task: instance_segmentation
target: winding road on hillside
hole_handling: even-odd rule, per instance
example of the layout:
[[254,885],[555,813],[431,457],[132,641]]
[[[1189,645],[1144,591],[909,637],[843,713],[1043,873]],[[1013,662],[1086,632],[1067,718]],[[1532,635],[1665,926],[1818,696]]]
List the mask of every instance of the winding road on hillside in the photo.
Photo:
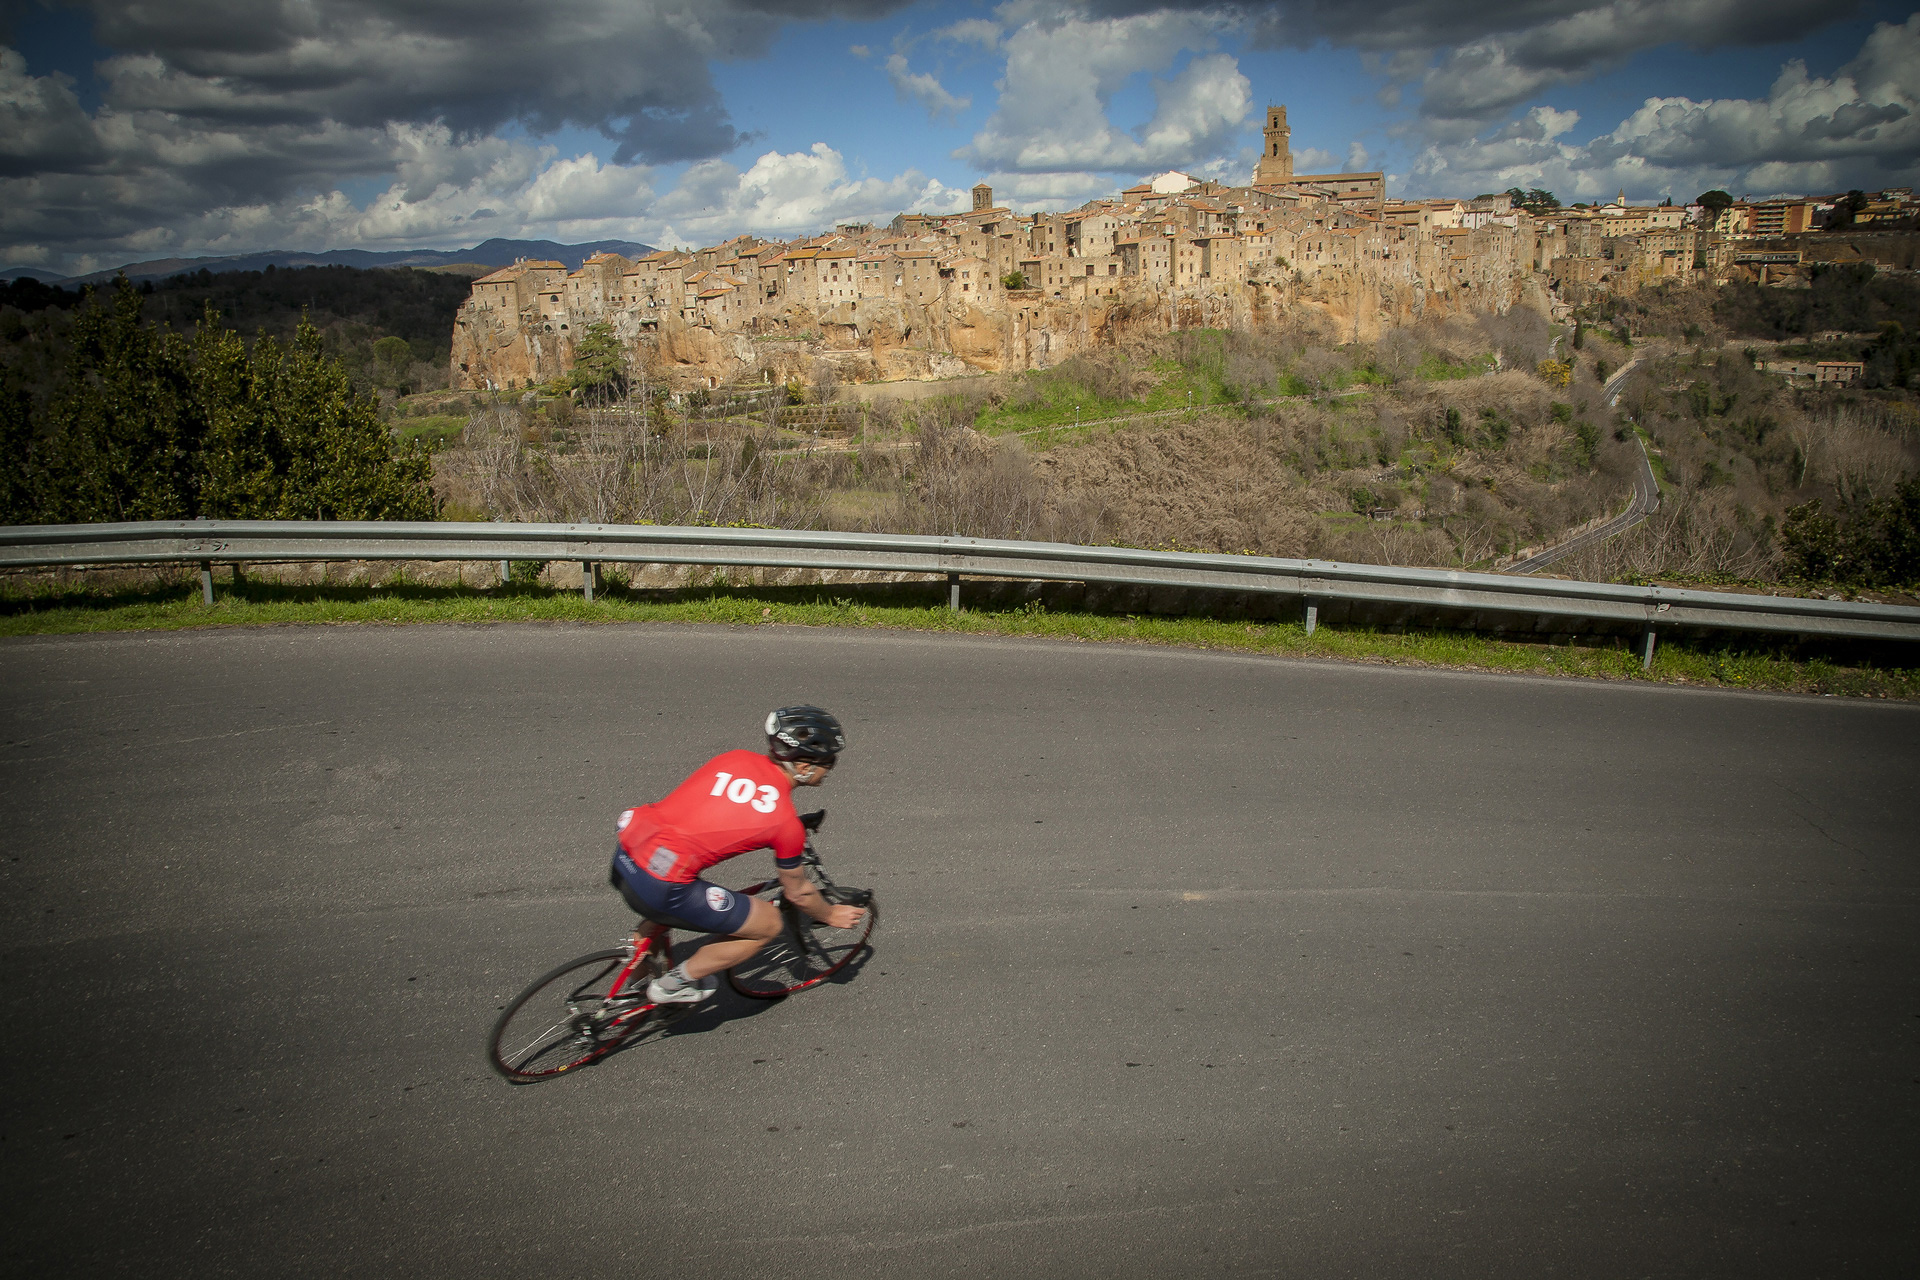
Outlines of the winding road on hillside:
[[[1660,498],[1659,488],[1644,441],[1636,435],[1635,442],[1639,451],[1639,465],[1635,471],[1629,505],[1621,514],[1593,528],[1516,561],[1502,572],[1518,575],[1533,573],[1559,562],[1576,553],[1609,540],[1642,522],[1658,509]],[[1641,357],[1636,354],[1606,381],[1602,389],[1603,400],[1609,408],[1616,405],[1626,377],[1639,364]]]
[[[1287,660],[1182,650],[809,629],[524,625],[228,629],[0,642],[0,1012],[7,1028],[0,1105],[8,1272],[19,1275],[376,1277],[804,1275],[810,1277],[1900,1275],[1920,1245],[1920,1095],[1913,1063],[1920,1022],[1920,707]],[[573,1078],[515,1089],[486,1070],[480,1041],[498,1006],[539,970],[616,939],[630,917],[603,881],[616,812],[667,789],[709,752],[747,744],[767,707],[804,697],[841,713],[852,745],[827,789],[822,850],[841,879],[878,889],[877,951],[853,982],[752,1009],[734,998]]]

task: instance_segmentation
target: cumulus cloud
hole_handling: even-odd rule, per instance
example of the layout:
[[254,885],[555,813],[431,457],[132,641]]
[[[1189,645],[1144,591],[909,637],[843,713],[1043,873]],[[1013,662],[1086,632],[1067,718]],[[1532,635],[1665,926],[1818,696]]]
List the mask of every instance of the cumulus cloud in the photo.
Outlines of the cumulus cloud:
[[283,126],[378,131],[390,124],[444,123],[463,137],[492,132],[514,123],[539,136],[569,126],[596,129],[616,143],[615,161],[661,163],[719,155],[745,140],[728,116],[708,69],[714,60],[760,57],[771,48],[784,20],[875,16],[900,7],[906,0],[571,0],[567,4],[527,6],[515,0],[385,0],[374,6],[362,0],[76,0],[91,14],[95,41],[115,52],[98,66],[106,107],[120,122],[158,113],[206,135],[224,131],[243,144],[261,131]]
[[[1095,18],[1128,17],[1169,8],[1205,9],[1241,26],[1255,43],[1268,47],[1310,48],[1322,43],[1383,53],[1449,49],[1493,38],[1524,39],[1526,58],[1569,68],[1675,41],[1702,46],[1761,44],[1791,38],[1851,12],[1851,4],[1823,10],[1788,0],[1479,0],[1471,5],[1452,0],[1386,0],[1364,5],[1345,0],[1202,0],[1198,3],[1169,5],[1165,0],[1076,0],[1073,10]],[[1002,6],[1002,12],[1029,14],[1057,8],[1071,0],[1020,0]]]
[[1053,173],[993,173],[983,179],[993,188],[995,203],[1012,206],[1024,212],[1060,212],[1079,207],[1091,200],[1116,196],[1119,185],[1110,177],[1088,172],[1057,172]]
[[[508,0],[380,0],[174,0],[74,0],[91,14],[94,40],[112,53],[96,65],[98,108],[87,110],[69,79],[32,75],[17,51],[0,48],[0,239],[42,256],[88,241],[97,251],[286,246],[375,243],[392,234],[444,235],[482,216],[564,227],[579,222],[568,203],[593,184],[639,190],[650,165],[715,157],[749,140],[732,124],[708,70],[713,61],[763,56],[788,20],[875,16],[900,7],[904,0],[584,0],[530,7]],[[595,129],[614,142],[611,162],[589,177],[531,143],[507,143],[502,131],[539,137],[568,126]],[[338,187],[391,180],[388,194],[357,212]],[[531,186],[533,167],[572,193]]]
[[1132,171],[1200,164],[1229,149],[1252,107],[1251,86],[1232,57],[1223,53],[1200,53],[1171,78],[1153,80],[1156,108],[1150,120],[1132,133],[1114,127],[1107,114],[1112,96],[1137,73],[1168,69],[1186,50],[1210,48],[1223,24],[1217,14],[1165,11],[1116,19],[1091,19],[1075,13],[1034,17],[1005,38],[1006,69],[996,110],[970,143],[953,154],[983,169],[1030,173]]
[[[1454,0],[1389,0],[1359,5],[1349,0],[1208,0],[1203,8],[1219,22],[1235,26],[1254,47],[1312,48],[1323,43],[1369,54],[1369,65],[1388,80],[1383,97],[1394,106],[1404,90],[1417,88],[1432,134],[1462,137],[1548,89],[1613,66],[1635,53],[1669,43],[1704,48],[1761,45],[1795,38],[1850,14],[1855,5],[1811,6],[1799,0],[1489,0],[1467,5]],[[1122,19],[1163,11],[1165,0],[1078,0],[1071,11],[1091,19]],[[1002,9],[1036,15],[1070,0],[1018,0]]]
[[813,232],[847,221],[884,221],[899,212],[949,212],[964,206],[966,195],[912,169],[892,179],[852,178],[840,153],[821,142],[806,152],[763,154],[744,172],[719,160],[692,165],[676,189],[666,194],[648,210],[646,224],[657,228],[650,237],[660,243],[708,244],[744,231],[771,237]]
[[966,19],[948,25],[933,32],[934,37],[955,43],[975,45],[984,50],[991,51],[998,47],[1002,30],[997,23],[984,19]]
[[1606,198],[1622,188],[1639,199],[1669,195],[1680,201],[1715,186],[1738,192],[1826,191],[1910,184],[1920,171],[1920,13],[1901,24],[1879,24],[1856,56],[1830,79],[1810,76],[1800,60],[1788,61],[1764,98],[1695,100],[1685,97],[1651,97],[1615,128],[1581,146],[1564,142],[1578,115],[1540,106],[1500,129],[1458,142],[1439,141],[1425,148],[1408,177],[1418,193],[1541,187],[1556,191],[1564,201]]
[[[17,53],[0,51],[0,261],[57,264],[79,273],[145,257],[230,254],[270,249],[457,247],[495,236],[570,241],[626,237],[653,243],[707,243],[747,231],[770,236],[794,235],[850,219],[885,219],[902,210],[947,211],[964,206],[965,194],[912,170],[890,179],[851,176],[840,153],[822,143],[799,153],[766,152],[744,171],[719,161],[697,162],[664,191],[652,166],[605,161],[590,154],[563,156],[552,146],[488,135],[462,136],[445,123],[387,125],[379,129],[254,127],[246,131],[195,126],[163,112],[106,109],[89,118],[62,80],[28,75]],[[315,192],[242,175],[265,161],[297,174],[329,169],[387,176],[381,193],[361,204],[333,186]],[[55,149],[70,155],[59,168],[41,162]],[[264,136],[272,154],[258,155]]]
[[971,106],[971,97],[952,95],[932,73],[911,73],[906,56],[897,52],[888,57],[884,67],[900,101],[917,101],[927,108],[929,119],[953,116]]

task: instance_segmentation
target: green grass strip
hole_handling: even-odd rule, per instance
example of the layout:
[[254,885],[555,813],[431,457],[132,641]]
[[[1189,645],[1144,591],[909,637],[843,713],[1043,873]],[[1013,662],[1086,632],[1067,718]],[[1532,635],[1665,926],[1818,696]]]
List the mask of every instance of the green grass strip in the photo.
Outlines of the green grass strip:
[[1198,617],[1143,616],[1049,610],[1038,604],[951,612],[938,601],[942,587],[720,587],[630,591],[610,584],[591,605],[577,592],[530,585],[488,589],[430,586],[401,581],[379,586],[294,586],[261,581],[220,585],[214,605],[201,604],[197,582],[187,577],[142,588],[107,590],[50,589],[0,592],[0,637],[263,625],[562,622],[581,623],[660,623],[871,628],[1076,641],[1134,643],[1420,667],[1658,682],[1723,688],[1898,699],[1920,698],[1920,669],[1882,665],[1764,644],[1710,648],[1662,641],[1650,672],[1642,670],[1637,649],[1607,642],[1572,646],[1502,639],[1473,632],[1322,626],[1310,637],[1300,624]]

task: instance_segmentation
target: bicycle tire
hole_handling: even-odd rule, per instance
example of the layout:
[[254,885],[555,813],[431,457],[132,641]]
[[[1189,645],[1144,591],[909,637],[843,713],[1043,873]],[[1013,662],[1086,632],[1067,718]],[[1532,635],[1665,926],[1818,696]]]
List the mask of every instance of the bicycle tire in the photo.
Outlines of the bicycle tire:
[[877,904],[870,892],[826,884],[819,886],[829,902],[865,906],[867,914],[856,928],[843,930],[824,925],[783,902],[778,904],[784,918],[783,931],[752,957],[727,971],[728,982],[737,993],[753,999],[778,999],[815,986],[843,971],[855,958],[867,950],[878,916]]
[[652,1018],[654,1007],[644,1001],[645,972],[636,975],[629,988],[636,992],[637,1005],[621,1001],[609,1009],[604,992],[627,959],[627,951],[615,949],[588,954],[561,965],[532,982],[503,1009],[487,1039],[488,1060],[497,1072],[514,1083],[528,1083],[552,1078],[605,1056]]

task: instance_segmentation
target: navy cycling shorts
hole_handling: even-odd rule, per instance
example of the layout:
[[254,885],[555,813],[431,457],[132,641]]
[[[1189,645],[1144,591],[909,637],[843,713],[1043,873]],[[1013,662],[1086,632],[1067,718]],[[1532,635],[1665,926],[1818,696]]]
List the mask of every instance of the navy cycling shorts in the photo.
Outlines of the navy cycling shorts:
[[656,878],[634,863],[624,849],[616,848],[610,879],[637,914],[641,903],[652,910],[674,916],[705,932],[727,935],[737,934],[747,921],[753,900],[720,886],[698,879],[686,884],[672,883]]

